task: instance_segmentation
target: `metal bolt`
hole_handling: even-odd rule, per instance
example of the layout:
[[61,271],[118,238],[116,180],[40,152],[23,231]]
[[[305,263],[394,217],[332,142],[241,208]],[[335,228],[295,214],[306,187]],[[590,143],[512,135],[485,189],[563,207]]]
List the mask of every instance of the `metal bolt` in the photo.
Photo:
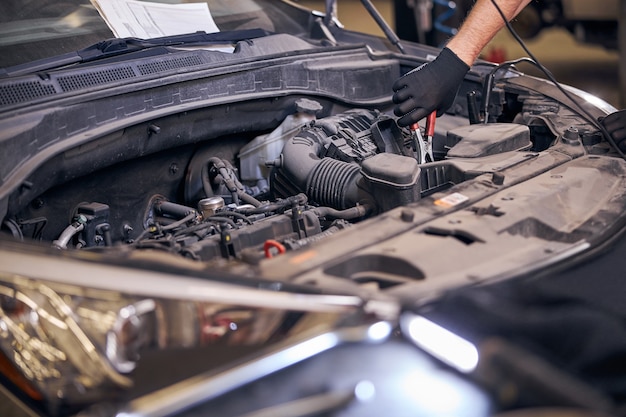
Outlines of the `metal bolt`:
[[169,167],[169,173],[172,175],[176,175],[179,170],[179,168],[178,164],[174,162],[175,163],[171,163]]
[[38,209],[42,208],[45,204],[44,200],[40,198],[36,198],[36,199],[32,201],[31,205],[34,209]]
[[579,139],[580,136],[577,128],[572,126],[567,129],[563,134],[562,139],[563,143],[570,145],[578,145],[580,144]]
[[495,185],[502,185],[504,182],[505,178],[504,174],[498,172],[494,172],[492,175],[492,183]]
[[414,218],[414,213],[411,211],[407,209],[403,209],[401,213],[401,220],[408,223],[413,222]]

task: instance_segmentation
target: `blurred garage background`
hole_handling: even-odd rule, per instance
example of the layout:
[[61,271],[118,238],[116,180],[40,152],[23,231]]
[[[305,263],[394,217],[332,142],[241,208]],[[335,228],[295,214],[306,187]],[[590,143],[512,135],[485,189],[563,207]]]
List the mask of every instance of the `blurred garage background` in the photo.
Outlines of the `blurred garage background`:
[[[618,30],[618,18],[626,7],[626,0],[600,0],[596,1],[582,0],[541,0],[530,4],[526,13],[516,19],[515,25],[521,34],[525,34],[525,43],[530,50],[561,82],[585,90],[602,98],[617,108],[626,108],[626,96],[624,92],[626,81],[626,65],[621,64],[622,72],[620,76],[619,40],[626,30]],[[415,0],[371,0],[374,6],[401,38],[415,40],[421,39],[430,44],[441,45],[449,35],[446,29],[458,26],[466,10],[471,7],[472,0],[458,0],[453,3],[457,6],[453,16],[447,5],[449,1]],[[384,36],[382,32],[363,7],[360,0],[338,0],[337,12],[339,21],[347,28]],[[483,51],[483,57],[495,62],[527,56],[523,49],[504,28]],[[433,29],[425,33],[417,33],[414,12],[418,4],[430,6],[431,23],[442,19],[441,30]],[[321,11],[325,10],[325,0],[299,0],[296,2]],[[543,76],[530,64],[520,64],[517,69],[532,75]],[[564,8],[569,7],[566,3],[574,4],[576,16],[564,16]],[[554,23],[544,28],[536,19]],[[451,17],[443,19],[447,12]],[[606,21],[608,15],[613,21]],[[571,19],[581,19],[580,23]],[[620,61],[626,61],[623,56]]]

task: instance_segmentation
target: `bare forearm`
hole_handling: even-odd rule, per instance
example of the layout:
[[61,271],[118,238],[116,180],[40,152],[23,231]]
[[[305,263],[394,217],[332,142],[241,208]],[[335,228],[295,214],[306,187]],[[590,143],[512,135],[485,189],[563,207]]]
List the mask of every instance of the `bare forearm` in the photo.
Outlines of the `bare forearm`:
[[[471,12],[459,31],[434,60],[405,74],[397,80],[392,87],[394,94],[392,98],[394,103],[394,114],[400,118],[396,121],[399,126],[410,126],[436,110],[439,117],[454,103],[455,98],[467,72],[484,47],[505,24],[498,11],[491,0],[477,0]],[[518,14],[531,0],[495,0],[508,21]]]
[[[490,0],[477,0],[472,10],[456,35],[445,45],[450,49],[462,60],[469,65],[473,63],[487,44],[504,25],[502,18]],[[513,18],[532,0],[495,0],[498,5],[509,21]]]

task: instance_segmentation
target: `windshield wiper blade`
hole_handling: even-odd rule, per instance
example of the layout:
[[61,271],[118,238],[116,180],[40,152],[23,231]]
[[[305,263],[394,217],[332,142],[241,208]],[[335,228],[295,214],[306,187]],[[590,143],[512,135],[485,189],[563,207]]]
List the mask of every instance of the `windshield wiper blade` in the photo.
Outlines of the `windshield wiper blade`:
[[0,69],[0,77],[16,76],[46,71],[74,64],[84,63],[156,47],[167,47],[189,45],[217,45],[236,42],[268,36],[272,33],[262,29],[248,29],[223,32],[208,33],[201,31],[193,33],[146,39],[135,38],[131,37],[125,38],[113,38],[102,41],[80,50],[22,64]]

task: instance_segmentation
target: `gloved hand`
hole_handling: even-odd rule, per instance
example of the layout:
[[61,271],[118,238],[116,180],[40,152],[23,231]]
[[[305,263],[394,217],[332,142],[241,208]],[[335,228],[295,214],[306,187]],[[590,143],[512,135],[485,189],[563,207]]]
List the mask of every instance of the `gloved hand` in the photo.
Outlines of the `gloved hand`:
[[600,119],[600,123],[602,123],[614,140],[619,148],[626,153],[626,109],[623,109],[610,114],[604,118]]
[[464,62],[450,49],[444,48],[437,58],[433,61],[425,64],[409,72],[397,80],[392,87],[394,91],[393,101],[396,105],[393,113],[400,118],[397,125],[408,126],[417,122],[435,110],[437,110],[437,115],[441,116],[452,104],[465,75],[469,69],[468,65]]

